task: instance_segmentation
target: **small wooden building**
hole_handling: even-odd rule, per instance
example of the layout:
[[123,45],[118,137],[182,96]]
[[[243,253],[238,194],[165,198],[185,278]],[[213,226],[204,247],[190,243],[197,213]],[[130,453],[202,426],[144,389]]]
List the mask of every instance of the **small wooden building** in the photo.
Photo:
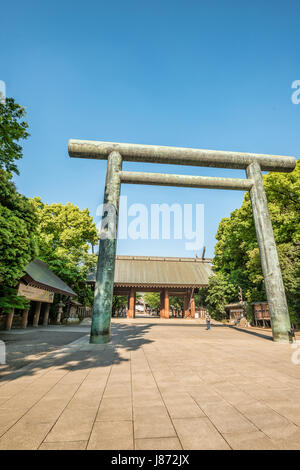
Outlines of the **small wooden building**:
[[[128,295],[128,301],[127,318],[135,318],[136,292],[160,292],[161,305],[160,306],[160,318],[169,318],[170,314],[169,297],[172,296],[183,297],[184,301],[184,318],[195,318],[195,308],[194,293],[196,288],[208,287],[208,279],[213,273],[210,259],[196,258],[159,257],[149,256],[116,256],[116,260],[114,280],[114,295]],[[89,275],[87,282],[94,286],[95,284],[95,271]]]
[[75,292],[63,281],[50,270],[47,264],[38,259],[35,259],[27,265],[24,271],[24,276],[21,278],[18,289],[18,295],[22,295],[30,301],[29,308],[21,312],[16,312],[16,316],[14,309],[8,314],[3,315],[0,320],[1,326],[7,330],[11,329],[12,325],[24,328],[29,324],[32,326],[37,327],[40,323],[44,326],[48,325],[50,306],[53,302],[55,293],[61,294],[70,297],[76,296]]
[[271,327],[271,319],[269,309],[268,302],[256,302],[251,304],[253,309],[254,318],[255,326]]
[[239,318],[245,314],[245,306],[244,302],[240,302],[236,303],[232,303],[225,306],[225,309],[228,316],[230,322],[232,323],[236,322]]

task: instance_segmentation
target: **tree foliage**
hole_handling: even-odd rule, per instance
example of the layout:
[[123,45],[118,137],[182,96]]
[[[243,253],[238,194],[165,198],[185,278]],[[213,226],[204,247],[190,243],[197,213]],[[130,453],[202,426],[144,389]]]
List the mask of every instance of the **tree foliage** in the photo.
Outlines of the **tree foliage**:
[[21,139],[26,139],[29,135],[27,131],[28,125],[24,119],[26,114],[24,108],[16,103],[13,98],[7,98],[4,102],[0,101],[0,168],[1,168],[10,173],[14,172],[14,173],[19,174],[16,161],[22,158],[22,146],[17,142]]
[[17,141],[25,139],[29,135],[26,130],[28,126],[23,119],[26,111],[11,98],[7,98],[5,102],[0,102],[0,236],[1,240],[0,247],[0,308],[4,311],[9,311],[12,307],[21,308],[26,306],[25,298],[17,296],[16,288],[26,266],[37,254],[36,224],[37,220],[34,206],[28,198],[18,193],[12,179],[12,172],[18,173],[16,161],[22,157],[22,148]]
[[37,218],[34,206],[30,200],[17,192],[8,172],[0,169],[0,232],[1,236],[0,253],[0,283],[11,287],[15,287],[22,276],[25,266],[37,255],[37,245],[36,228]]
[[59,203],[49,204],[43,204],[40,198],[35,198],[33,201],[38,217],[39,258],[48,264],[49,268],[68,284],[78,294],[78,300],[86,305],[92,305],[93,294],[89,286],[86,285],[87,274],[96,266],[97,259],[96,255],[89,253],[90,244],[96,245],[98,239],[97,230],[92,218],[89,213],[88,209],[81,210],[76,206],[70,203],[64,205]]
[[170,308],[171,309],[178,310],[182,310],[183,306],[183,297],[174,296],[170,296],[169,302]]
[[[298,161],[296,168],[292,173],[269,173],[263,177],[268,203],[269,210],[274,232],[290,313],[293,320],[299,323],[300,319],[300,161]],[[250,198],[246,192],[241,208],[232,212],[229,218],[225,218],[221,220],[216,237],[218,241],[215,248],[214,270],[225,278],[229,283],[235,286],[241,286],[246,300],[250,301],[261,301],[266,300],[264,281],[261,267],[258,247],[253,219]]]
[[144,300],[146,305],[147,305],[152,309],[156,309],[156,310],[160,308],[160,294],[157,292],[149,292],[144,295]]
[[206,299],[206,305],[212,317],[216,319],[216,320],[220,320],[225,317],[225,305],[237,299],[238,293],[238,287],[234,284],[229,281],[229,276],[223,273],[219,273],[216,275],[210,277],[209,282]]
[[119,295],[115,295],[113,296],[112,307],[112,315],[114,315],[119,311],[122,309],[127,308],[128,301],[128,297],[126,295],[124,296]]

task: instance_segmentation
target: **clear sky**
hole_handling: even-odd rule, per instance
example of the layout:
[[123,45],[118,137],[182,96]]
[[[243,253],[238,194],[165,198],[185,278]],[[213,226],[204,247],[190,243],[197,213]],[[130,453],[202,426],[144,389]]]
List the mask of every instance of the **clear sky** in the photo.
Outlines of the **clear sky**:
[[[29,197],[40,196],[44,202],[71,202],[82,208],[88,207],[94,217],[103,196],[106,162],[68,158],[67,139],[73,138],[203,148],[299,156],[300,105],[291,103],[292,82],[300,78],[299,24],[300,2],[296,0],[232,1],[228,0],[192,1],[109,1],[96,0],[25,1],[1,2],[0,17],[0,79],[5,81],[7,94],[27,108],[31,137],[24,143],[24,158],[19,164],[20,176],[15,178],[18,190]],[[219,220],[241,205],[243,193],[230,191],[125,185],[121,195],[128,195],[128,203],[199,203],[205,206],[205,236],[206,254],[212,257]],[[119,240],[118,254],[182,256],[194,256],[195,252],[185,251],[185,240],[158,241]],[[245,177],[241,171],[160,165],[125,163],[124,168],[138,171],[167,172],[201,175]]]

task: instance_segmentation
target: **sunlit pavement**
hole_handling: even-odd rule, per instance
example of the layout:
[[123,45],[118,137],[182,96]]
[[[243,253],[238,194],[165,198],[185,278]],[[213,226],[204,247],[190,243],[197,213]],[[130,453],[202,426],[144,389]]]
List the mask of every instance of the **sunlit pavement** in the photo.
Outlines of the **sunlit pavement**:
[[259,449],[300,449],[300,363],[299,346],[273,343],[268,335],[257,331],[239,330],[215,323],[209,332],[200,320],[139,319],[113,319],[112,340],[108,345],[89,345],[88,340],[89,326],[77,327],[83,336],[70,344],[34,358],[24,367],[13,370],[0,381],[0,449]]

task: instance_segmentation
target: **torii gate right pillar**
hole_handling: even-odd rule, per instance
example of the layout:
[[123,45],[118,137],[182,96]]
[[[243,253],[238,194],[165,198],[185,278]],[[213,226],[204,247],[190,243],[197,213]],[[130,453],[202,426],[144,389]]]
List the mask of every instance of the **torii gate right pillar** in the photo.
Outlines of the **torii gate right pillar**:
[[254,221],[258,243],[267,297],[272,324],[273,337],[274,341],[281,342],[289,342],[290,338],[291,327],[288,309],[278,256],[272,226],[269,214],[267,201],[260,166],[257,162],[253,162],[248,166],[246,171],[247,177],[255,183],[250,190],[250,196],[252,207]]

